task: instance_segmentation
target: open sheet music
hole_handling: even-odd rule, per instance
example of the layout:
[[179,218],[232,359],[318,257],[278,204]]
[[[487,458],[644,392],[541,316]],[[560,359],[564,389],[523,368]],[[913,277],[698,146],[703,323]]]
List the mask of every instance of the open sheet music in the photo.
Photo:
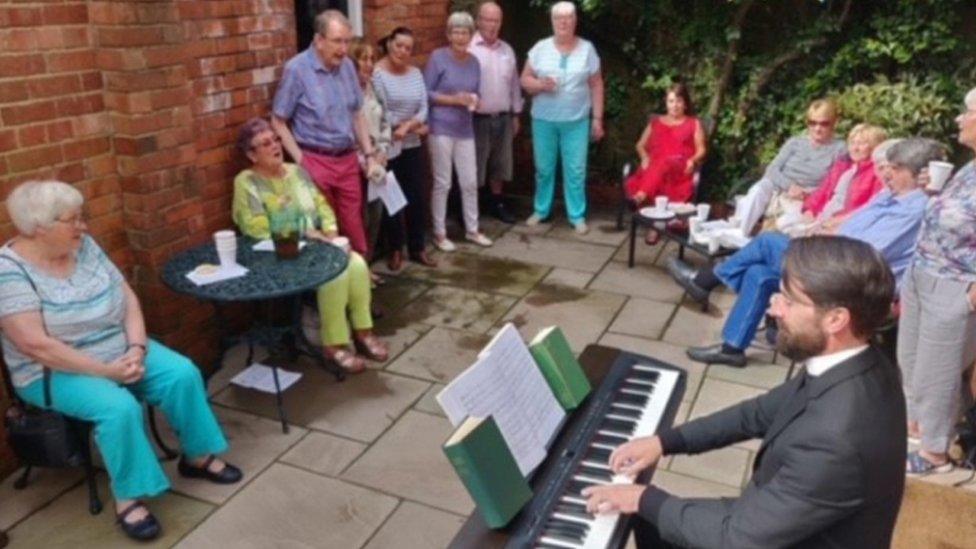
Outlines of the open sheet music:
[[453,425],[457,426],[468,416],[493,416],[522,474],[526,476],[545,459],[548,444],[561,424],[565,414],[514,325],[508,323],[479,355],[478,360],[437,395],[438,401]]

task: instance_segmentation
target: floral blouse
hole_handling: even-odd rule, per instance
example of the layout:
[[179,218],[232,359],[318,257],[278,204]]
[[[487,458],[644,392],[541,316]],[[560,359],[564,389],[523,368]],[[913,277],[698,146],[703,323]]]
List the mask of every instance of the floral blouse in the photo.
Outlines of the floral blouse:
[[941,193],[930,199],[925,214],[916,253],[915,266],[938,276],[966,282],[976,282],[976,162],[970,162],[958,172],[945,186]]

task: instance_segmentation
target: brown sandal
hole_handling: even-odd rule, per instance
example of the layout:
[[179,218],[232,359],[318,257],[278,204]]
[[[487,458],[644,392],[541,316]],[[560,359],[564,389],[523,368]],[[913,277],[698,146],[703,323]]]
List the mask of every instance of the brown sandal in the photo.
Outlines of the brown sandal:
[[386,361],[390,355],[387,346],[376,335],[370,334],[361,336],[356,336],[354,339],[355,346],[358,352],[369,359],[380,362]]
[[339,349],[335,351],[330,351],[327,347],[322,351],[326,359],[334,362],[348,373],[355,374],[363,372],[366,368],[365,361],[360,357],[348,349]]

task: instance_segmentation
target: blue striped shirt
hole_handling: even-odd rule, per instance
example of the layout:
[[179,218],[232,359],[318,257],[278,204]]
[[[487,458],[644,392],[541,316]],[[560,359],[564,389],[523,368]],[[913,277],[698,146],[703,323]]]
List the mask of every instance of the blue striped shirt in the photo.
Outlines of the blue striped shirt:
[[[125,352],[127,341],[124,329],[125,305],[122,275],[89,235],[85,235],[78,253],[75,271],[68,278],[57,278],[35,268],[12,249],[9,243],[0,248],[0,317],[24,312],[41,311],[45,327],[50,336],[103,362],[114,360]],[[4,334],[0,334],[3,345],[3,355],[15,387],[24,387],[42,377],[42,366],[25,355]],[[23,271],[11,261],[15,261],[23,267]],[[28,275],[36,287],[31,286]]]
[[[386,119],[393,130],[403,122],[413,119],[426,123],[428,114],[428,105],[427,92],[423,75],[417,67],[409,67],[405,74],[397,75],[379,68],[374,71],[373,78],[373,88],[378,100],[383,107]],[[419,147],[422,141],[418,135],[411,133],[404,140],[402,146],[406,149]]]

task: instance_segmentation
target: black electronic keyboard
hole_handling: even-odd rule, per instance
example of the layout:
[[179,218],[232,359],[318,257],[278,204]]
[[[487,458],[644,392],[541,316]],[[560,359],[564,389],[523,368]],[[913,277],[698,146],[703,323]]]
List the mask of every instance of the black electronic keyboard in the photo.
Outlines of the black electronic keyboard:
[[650,435],[672,424],[686,387],[686,374],[682,369],[649,357],[593,345],[580,357],[586,371],[588,362],[593,371],[594,357],[610,363],[597,366],[596,384],[582,406],[571,414],[550,450],[547,459],[531,479],[533,497],[504,530],[488,531],[474,515],[454,540],[451,547],[505,547],[511,549],[536,548],[620,548],[625,545],[632,526],[633,517],[624,515],[589,515],[585,509],[585,499],[579,493],[583,488],[597,484],[649,482],[652,471],[645,471],[635,479],[612,474],[607,461],[614,448],[632,439]]

